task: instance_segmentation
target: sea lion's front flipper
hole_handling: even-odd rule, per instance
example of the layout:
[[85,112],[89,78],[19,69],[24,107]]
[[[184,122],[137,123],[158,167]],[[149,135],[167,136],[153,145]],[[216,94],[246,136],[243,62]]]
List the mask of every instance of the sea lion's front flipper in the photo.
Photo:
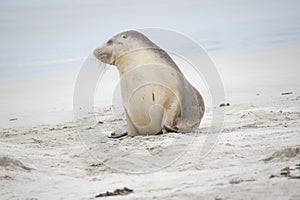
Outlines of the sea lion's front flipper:
[[136,128],[132,122],[132,121],[129,115],[128,114],[126,108],[125,110],[126,118],[128,131],[128,135],[133,136],[139,135],[138,134],[138,132]]
[[111,138],[115,139],[124,137],[128,135],[128,133],[127,132],[121,133],[116,133],[114,132],[110,134],[111,135],[107,137],[110,138]]

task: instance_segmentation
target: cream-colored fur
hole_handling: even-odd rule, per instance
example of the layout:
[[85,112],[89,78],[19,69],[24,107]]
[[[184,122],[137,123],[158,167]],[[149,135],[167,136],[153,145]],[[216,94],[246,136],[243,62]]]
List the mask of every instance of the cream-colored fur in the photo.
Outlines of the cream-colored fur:
[[199,93],[185,78],[175,63],[166,52],[153,43],[144,35],[136,31],[128,31],[119,34],[113,37],[104,45],[94,50],[94,55],[101,61],[108,64],[115,65],[118,69],[120,76],[123,105],[125,109],[128,126],[128,135],[150,135],[160,133],[164,127],[169,130],[180,132],[186,132],[191,131],[199,126],[204,113],[204,101]]

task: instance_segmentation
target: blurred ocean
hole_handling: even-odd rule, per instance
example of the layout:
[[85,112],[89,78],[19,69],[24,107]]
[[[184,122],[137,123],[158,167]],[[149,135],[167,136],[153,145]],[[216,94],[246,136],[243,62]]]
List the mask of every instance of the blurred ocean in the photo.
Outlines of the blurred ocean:
[[158,27],[175,30],[187,35],[195,40],[207,50],[209,54],[219,54],[225,52],[280,46],[291,46],[300,44],[300,0],[256,0],[252,1],[236,0],[226,0],[211,1],[205,0],[173,1],[169,0],[163,1],[156,0],[148,1],[136,0],[122,1],[112,0],[108,1],[98,0],[75,1],[49,0],[40,1],[36,0],[19,1],[15,0],[10,1],[0,0],[0,80],[34,76],[73,69],[79,69],[83,61],[95,46],[99,45],[109,37],[123,30],[150,27]]

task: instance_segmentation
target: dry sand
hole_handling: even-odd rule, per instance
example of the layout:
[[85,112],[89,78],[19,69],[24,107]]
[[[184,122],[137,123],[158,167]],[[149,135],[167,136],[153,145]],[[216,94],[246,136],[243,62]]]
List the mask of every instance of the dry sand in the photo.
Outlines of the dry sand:
[[[300,199],[300,100],[298,80],[294,82],[290,78],[296,75],[292,73],[284,78],[291,80],[282,88],[277,88],[276,81],[270,82],[261,82],[263,78],[256,80],[254,86],[261,84],[260,89],[250,85],[240,77],[233,79],[231,75],[222,75],[230,72],[220,70],[226,90],[227,98],[231,105],[217,109],[225,109],[225,119],[222,131],[219,135],[216,144],[210,153],[204,158],[200,157],[202,146],[207,136],[206,132],[209,125],[209,113],[207,113],[198,133],[180,134],[170,133],[156,136],[127,138],[119,140],[98,140],[99,132],[107,135],[118,126],[109,108],[96,111],[97,119],[104,123],[90,122],[89,118],[82,120],[84,132],[78,135],[74,121],[57,123],[25,125],[9,117],[8,113],[0,133],[0,199],[93,199],[97,194],[125,187],[133,189],[133,193],[124,196],[104,197],[108,199],[288,199],[295,200]],[[255,69],[265,66],[276,65],[277,61],[265,56],[264,52],[246,53],[251,56],[242,57],[246,54],[229,56],[231,55],[215,57],[217,66],[223,63],[233,67],[239,65],[248,65],[247,69],[253,67],[251,75],[255,74]],[[286,64],[290,66],[299,66],[299,58],[290,55],[290,51],[295,53],[299,52],[299,48],[286,48],[273,52],[273,57],[283,60],[277,56],[286,53]],[[133,152],[137,155],[148,155],[143,163],[139,157],[135,157],[138,164],[127,162],[131,155],[127,152]],[[142,167],[148,164],[159,170],[151,173],[125,173],[116,169],[134,172],[145,172],[146,168]],[[182,150],[187,150],[184,154],[165,168],[160,169],[167,161],[176,159]],[[281,95],[289,86],[293,87],[291,95]],[[263,63],[255,68],[251,63]],[[88,146],[89,152],[83,147],[82,142]],[[230,84],[235,85],[234,89],[230,90]],[[229,60],[235,58],[240,58],[234,62]],[[241,100],[235,100],[238,95]]]

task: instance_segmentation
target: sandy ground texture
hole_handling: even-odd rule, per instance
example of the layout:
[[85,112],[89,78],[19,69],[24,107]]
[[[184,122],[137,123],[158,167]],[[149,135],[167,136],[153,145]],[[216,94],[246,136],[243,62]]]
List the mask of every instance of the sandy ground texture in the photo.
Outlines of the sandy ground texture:
[[[0,163],[0,199],[93,199],[98,194],[126,187],[134,191],[127,195],[108,197],[102,197],[109,199],[272,199],[300,199],[300,114],[299,109],[300,97],[291,95],[278,97],[271,100],[258,103],[230,105],[219,109],[226,109],[226,113],[223,131],[219,135],[217,143],[211,152],[204,158],[200,158],[200,152],[206,137],[205,131],[209,123],[204,122],[196,134],[181,134],[169,133],[155,136],[126,138],[117,140],[108,139],[100,141],[85,139],[82,134],[80,139],[74,122],[51,125],[43,125],[31,127],[8,128],[1,130]],[[117,126],[117,122],[111,114],[109,108],[98,114],[98,118],[101,122],[85,128],[87,135],[91,132],[107,134]],[[129,162],[125,159],[129,152],[141,153],[154,159],[147,159],[139,165]],[[168,162],[174,158],[174,154],[181,154],[175,149],[186,150],[182,156],[163,169],[153,163],[159,163]],[[149,168],[142,168],[148,164],[154,166],[156,172],[146,173]],[[98,152],[93,150],[93,142],[99,144]],[[89,152],[83,147],[82,142],[88,147]],[[106,158],[100,159],[103,155],[110,155]],[[121,172],[125,170],[130,173]]]
[[[300,105],[299,83],[296,72],[300,63],[297,54],[299,48],[281,49],[221,57],[215,57],[216,64],[220,67],[228,101],[232,105],[218,108],[226,110],[222,132],[207,134],[211,116],[209,108],[198,131],[186,134],[169,133],[155,136],[126,138],[115,140],[105,137],[124,122],[114,117],[109,107],[97,111],[95,117],[86,117],[76,123],[70,120],[46,124],[47,120],[40,119],[30,115],[27,122],[16,111],[14,115],[2,115],[2,123],[0,133],[0,199],[95,199],[96,195],[103,196],[110,194],[118,194],[110,197],[99,197],[99,199],[238,199],[286,199],[295,200],[300,199]],[[202,158],[201,153],[207,149],[205,141],[210,136],[217,136],[215,144],[209,154]],[[7,107],[1,114],[9,112],[22,96],[16,93],[15,101],[6,99],[7,102],[12,102],[12,108]],[[284,64],[286,65],[281,72],[279,67],[270,75],[270,68]],[[60,94],[62,99],[65,94],[71,103],[72,95],[68,96],[62,88]],[[39,96],[46,101],[48,96],[38,95],[32,92],[28,97]],[[284,95],[280,94],[291,90],[293,94]],[[55,88],[53,93],[48,89],[50,96],[55,94]],[[255,78],[254,85],[248,84]],[[31,104],[24,106],[29,110]],[[56,99],[50,98],[49,104]],[[249,73],[241,73],[247,69]]]

